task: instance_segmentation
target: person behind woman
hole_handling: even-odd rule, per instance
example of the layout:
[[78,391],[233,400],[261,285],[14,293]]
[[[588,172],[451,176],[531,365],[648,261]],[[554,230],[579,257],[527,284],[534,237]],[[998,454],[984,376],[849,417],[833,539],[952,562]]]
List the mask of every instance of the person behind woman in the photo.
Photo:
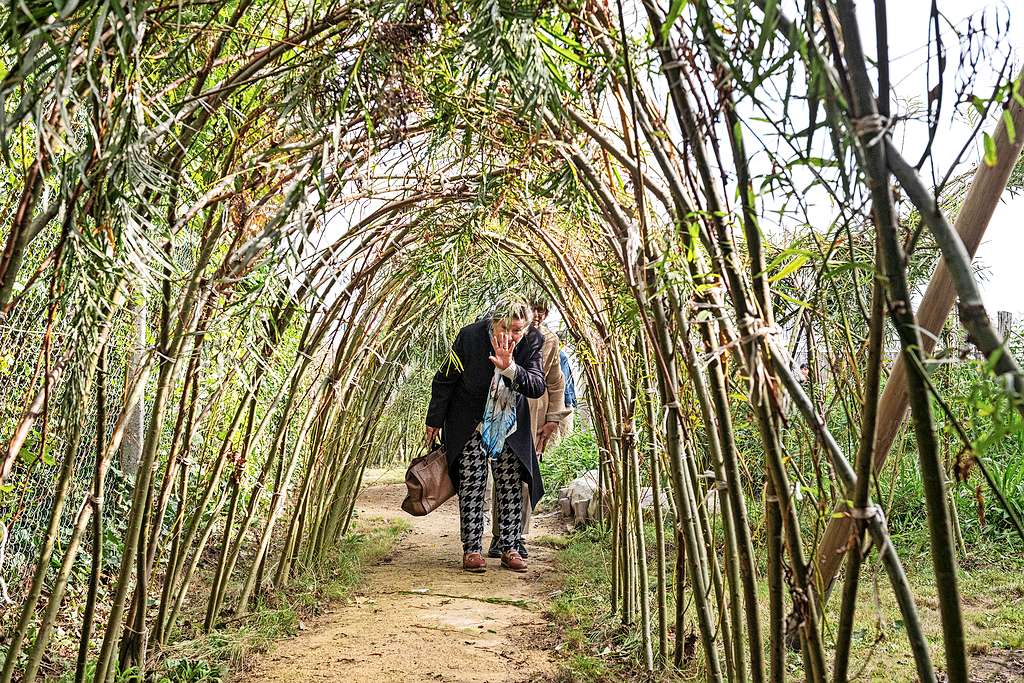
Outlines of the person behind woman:
[[523,303],[506,299],[499,303],[490,316],[461,328],[454,342],[452,354],[442,365],[433,379],[426,421],[425,439],[428,445],[436,439],[439,429],[446,450],[449,474],[458,493],[463,553],[463,569],[474,572],[486,571],[486,561],[481,553],[486,506],[484,498],[488,464],[492,469],[496,486],[499,520],[501,566],[519,572],[526,571],[527,565],[516,549],[522,514],[521,482],[529,485],[531,507],[544,495],[536,457],[527,399],[542,396],[546,389],[541,363],[542,335],[530,327],[530,313]]

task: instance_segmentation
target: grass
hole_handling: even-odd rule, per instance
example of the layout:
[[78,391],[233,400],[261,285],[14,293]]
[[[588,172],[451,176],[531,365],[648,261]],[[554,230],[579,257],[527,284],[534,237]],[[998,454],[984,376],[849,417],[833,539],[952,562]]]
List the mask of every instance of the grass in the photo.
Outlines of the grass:
[[557,502],[559,489],[565,486],[589,470],[598,469],[598,451],[594,432],[578,429],[562,439],[552,451],[545,453],[540,468],[546,491],[544,499],[545,503]]
[[[960,585],[965,632],[969,655],[980,655],[993,651],[1024,648],[1024,558],[1007,558],[998,565],[981,565],[960,571]],[[874,561],[867,572],[860,586],[851,658],[851,675],[860,671],[860,681],[908,681],[916,678],[913,660],[909,653],[902,620],[884,574]],[[929,561],[917,559],[906,567],[924,631],[929,643],[933,663],[937,669],[943,668],[944,654],[937,594],[941,587],[936,586]],[[836,594],[828,605],[829,622],[834,624],[838,616],[839,600]],[[829,634],[828,643],[833,640],[835,634]]]
[[610,566],[610,537],[597,526],[587,526],[566,538],[554,537],[563,543],[555,558],[563,581],[560,591],[548,606],[547,616],[552,619],[560,633],[560,642],[555,648],[560,668],[560,680],[575,682],[598,681],[648,680],[643,670],[641,641],[639,628],[623,626],[618,616],[609,612]]
[[393,466],[385,468],[368,468],[364,471],[362,485],[367,486],[383,485],[404,483],[407,468],[407,464],[400,463]]
[[[555,557],[563,577],[562,588],[547,609],[561,635],[560,644],[555,648],[563,681],[645,680],[639,629],[623,626],[617,616],[609,614],[610,550],[608,534],[595,527],[584,528],[566,539]],[[1024,556],[1007,554],[992,562],[993,548],[979,548],[980,560],[966,558],[960,574],[963,614],[969,654],[976,657],[1024,648]],[[872,557],[862,574],[851,656],[851,679],[864,682],[917,680],[899,610],[882,569]],[[929,559],[921,555],[909,559],[905,566],[936,669],[943,669],[944,655],[936,586]],[[656,680],[696,680],[702,676],[699,646],[697,656],[684,671],[661,674]],[[834,642],[840,600],[838,587],[827,607],[826,648]],[[787,653],[787,679],[799,680],[802,674],[802,660],[797,652]],[[767,624],[767,587],[763,580],[758,587],[763,624]],[[653,607],[654,561],[650,562]],[[687,624],[693,624],[692,612],[687,612]],[[670,593],[668,610],[674,610]],[[825,653],[828,661],[832,659],[831,651]]]
[[571,543],[570,538],[560,535],[542,534],[530,539],[531,545],[537,545],[552,548],[558,550],[566,548]]
[[345,599],[361,581],[364,568],[375,564],[392,552],[398,540],[410,527],[404,520],[360,519],[357,528],[340,543],[330,560],[306,569],[294,578],[285,589],[260,599],[249,615],[235,622],[227,622],[228,627],[193,639],[176,642],[163,651],[163,669],[155,678],[162,683],[213,682],[223,680],[231,670],[244,670],[254,656],[267,650],[276,640],[298,634],[302,619],[321,613],[328,605]]

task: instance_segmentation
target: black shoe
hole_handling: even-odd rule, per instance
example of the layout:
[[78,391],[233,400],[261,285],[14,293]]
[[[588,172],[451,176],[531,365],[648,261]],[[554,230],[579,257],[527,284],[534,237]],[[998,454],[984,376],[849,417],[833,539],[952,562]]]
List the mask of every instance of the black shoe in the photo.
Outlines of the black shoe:
[[519,554],[523,559],[527,559],[529,555],[526,548],[525,544],[523,540],[519,540],[516,545],[516,549]]
[[487,556],[491,558],[500,558],[502,553],[498,547],[498,538],[493,538],[487,552]]

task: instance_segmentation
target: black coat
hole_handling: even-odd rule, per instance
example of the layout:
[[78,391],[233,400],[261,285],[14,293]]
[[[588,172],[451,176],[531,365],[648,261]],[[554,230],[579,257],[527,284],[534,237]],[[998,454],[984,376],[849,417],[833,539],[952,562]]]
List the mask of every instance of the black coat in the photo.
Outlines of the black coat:
[[[453,351],[460,361],[461,369],[449,359],[444,362],[433,379],[430,402],[426,418],[427,426],[442,428],[442,441],[445,445],[450,476],[455,487],[459,489],[459,463],[464,447],[483,418],[488,391],[496,368],[488,357],[494,353],[489,334],[489,321],[485,319],[463,327],[458,334],[453,345]],[[516,378],[510,384],[516,395],[517,429],[505,442],[519,458],[521,479],[529,484],[532,506],[537,504],[544,492],[536,456],[527,398],[539,398],[546,390],[541,358],[543,336],[531,326],[512,352],[517,367]]]

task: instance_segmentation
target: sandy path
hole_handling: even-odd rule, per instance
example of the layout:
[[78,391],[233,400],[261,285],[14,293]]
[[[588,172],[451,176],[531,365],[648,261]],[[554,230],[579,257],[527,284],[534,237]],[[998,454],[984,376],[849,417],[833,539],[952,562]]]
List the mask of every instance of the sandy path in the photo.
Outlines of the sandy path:
[[[361,517],[403,518],[412,523],[412,531],[402,539],[392,557],[366,571],[365,580],[346,605],[338,606],[309,623],[301,634],[276,646],[244,676],[248,681],[382,681],[507,682],[552,680],[557,670],[547,649],[552,645],[552,634],[539,609],[556,587],[551,551],[532,544],[529,573],[519,574],[500,569],[498,560],[488,560],[488,572],[479,575],[462,572],[456,499],[424,518],[411,518],[399,509],[406,488],[391,484],[367,487],[360,496],[356,509]],[[535,518],[531,536],[549,532],[551,521]],[[503,601],[525,601],[528,605],[484,602],[490,597]]]

